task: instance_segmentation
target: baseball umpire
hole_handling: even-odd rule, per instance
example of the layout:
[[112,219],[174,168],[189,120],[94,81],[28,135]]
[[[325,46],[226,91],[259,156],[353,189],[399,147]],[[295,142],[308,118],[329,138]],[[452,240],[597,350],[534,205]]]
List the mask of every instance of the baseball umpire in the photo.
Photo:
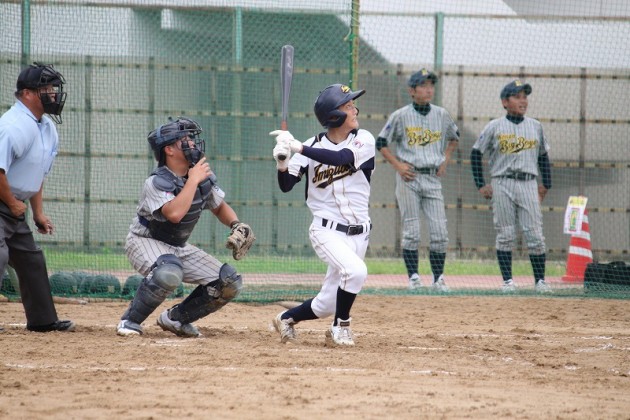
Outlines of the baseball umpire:
[[35,63],[22,70],[18,77],[15,95],[17,101],[0,119],[0,273],[4,273],[7,263],[13,267],[18,277],[20,293],[26,316],[28,330],[41,332],[56,331],[73,331],[76,325],[71,321],[58,319],[51,292],[44,254],[36,243],[25,216],[27,208],[26,201],[30,203],[37,231],[42,234],[53,234],[54,225],[43,209],[44,179],[50,171],[58,151],[59,137],[54,122],[61,124],[61,116],[67,93],[63,91],[64,77],[50,65]]
[[[420,234],[420,212],[426,218],[429,235],[429,260],[433,276],[432,287],[438,292],[449,292],[443,274],[448,242],[447,222],[444,205],[441,179],[445,174],[451,155],[458,145],[459,133],[457,126],[444,108],[431,104],[438,79],[435,74],[424,68],[410,76],[408,83],[408,91],[413,102],[393,112],[378,136],[376,146],[383,156],[396,170],[396,195],[402,219],[402,248],[403,258],[409,278],[409,289],[416,289],[422,287],[418,269]],[[392,143],[395,147],[395,156],[390,149]]]
[[[474,145],[471,154],[471,163],[474,182],[481,195],[487,199],[492,199],[494,224],[496,231],[496,253],[500,270],[504,281],[502,288],[503,292],[513,292],[517,289],[512,277],[512,251],[515,243],[517,226],[521,228],[526,241],[534,276],[536,292],[549,294],[552,290],[545,280],[546,251],[541,208],[540,204],[551,187],[551,177],[549,152],[549,145],[540,122],[525,115],[528,107],[528,97],[532,91],[532,85],[515,80],[504,86],[500,94],[500,98],[507,115],[489,122],[483,130]],[[486,151],[489,155],[491,183],[486,185],[483,177],[482,156]],[[536,181],[540,174],[541,184]]]
[[174,121],[170,121],[149,133],[148,141],[159,165],[144,183],[137,210],[126,240],[125,252],[133,267],[145,277],[139,286],[133,299],[117,327],[117,334],[124,336],[143,334],[142,323],[182,282],[197,284],[196,288],[180,303],[160,314],[156,322],[162,329],[183,337],[196,337],[202,335],[192,323],[220,309],[238,295],[242,287],[242,279],[233,266],[221,262],[197,247],[187,242],[203,210],[210,210],[220,222],[232,229],[226,246],[232,249],[234,259],[240,259],[245,255],[256,238],[248,225],[240,222],[234,210],[224,200],[225,195],[204,156],[205,141],[198,136],[203,132],[198,123],[190,119],[180,117]]
[[[375,141],[371,133],[359,128],[358,113],[354,100],[365,94],[364,90],[353,92],[347,85],[333,84],[322,90],[315,101],[314,112],[319,122],[327,130],[302,143],[294,138],[288,131],[277,130],[270,133],[278,141],[272,153],[277,163],[277,176],[280,189],[288,193],[303,177],[307,183],[306,202],[313,216],[309,231],[311,243],[319,258],[329,266],[321,289],[315,298],[307,300],[297,307],[278,314],[272,322],[283,343],[296,339],[295,323],[335,315],[332,324],[326,333],[326,343],[334,345],[355,345],[351,329],[350,311],[367,278],[367,269],[364,259],[369,241],[369,233],[372,227],[368,212],[369,208],[370,182],[375,162]],[[280,159],[281,154],[289,157],[284,160]]]

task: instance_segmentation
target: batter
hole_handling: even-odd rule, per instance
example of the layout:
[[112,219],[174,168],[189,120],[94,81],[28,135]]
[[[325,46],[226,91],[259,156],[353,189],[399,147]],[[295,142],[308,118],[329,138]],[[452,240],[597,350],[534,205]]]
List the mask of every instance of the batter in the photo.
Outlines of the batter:
[[[277,130],[270,133],[278,142],[272,154],[277,163],[279,187],[284,192],[288,192],[304,177],[307,183],[306,202],[313,216],[309,231],[311,243],[318,257],[329,266],[320,292],[313,298],[292,309],[278,314],[273,323],[283,343],[296,340],[295,323],[334,315],[334,319],[326,334],[326,342],[335,345],[355,345],[352,333],[350,312],[357,295],[361,290],[367,278],[367,269],[364,259],[369,240],[369,233],[372,227],[369,216],[370,181],[375,161],[375,139],[369,132],[359,128],[358,113],[354,100],[364,94],[364,90],[353,92],[346,85],[336,84],[329,86],[320,93],[314,105],[314,110],[320,124],[328,130],[300,143],[287,131]],[[292,154],[291,160],[280,160],[279,156]]]

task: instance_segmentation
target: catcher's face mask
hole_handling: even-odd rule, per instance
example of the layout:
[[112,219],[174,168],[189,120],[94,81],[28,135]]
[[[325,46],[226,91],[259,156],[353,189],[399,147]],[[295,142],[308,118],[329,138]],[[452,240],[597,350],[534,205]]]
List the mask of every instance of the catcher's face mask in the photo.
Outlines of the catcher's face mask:
[[182,152],[189,163],[189,166],[192,167],[198,163],[200,159],[204,156],[205,150],[205,140],[199,138],[195,138],[187,137],[182,139],[180,143]]

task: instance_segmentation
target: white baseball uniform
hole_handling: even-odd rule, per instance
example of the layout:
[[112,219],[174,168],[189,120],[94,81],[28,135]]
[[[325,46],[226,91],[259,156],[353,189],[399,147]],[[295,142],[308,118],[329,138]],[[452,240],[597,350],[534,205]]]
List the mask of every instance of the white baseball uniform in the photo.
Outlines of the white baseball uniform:
[[354,161],[351,165],[333,166],[320,163],[301,154],[296,154],[290,158],[288,169],[290,174],[299,178],[304,175],[308,183],[306,203],[313,215],[313,220],[309,230],[309,236],[313,247],[319,258],[327,264],[328,268],[321,290],[314,299],[311,306],[314,314],[321,318],[334,315],[336,307],[336,294],[338,288],[357,295],[362,288],[367,278],[367,267],[363,260],[368,246],[371,227],[369,215],[370,180],[374,168],[375,154],[375,139],[368,131],[360,129],[351,132],[345,140],[337,144],[330,141],[324,133],[311,138],[302,143],[307,146],[337,151],[348,149],[354,153]]

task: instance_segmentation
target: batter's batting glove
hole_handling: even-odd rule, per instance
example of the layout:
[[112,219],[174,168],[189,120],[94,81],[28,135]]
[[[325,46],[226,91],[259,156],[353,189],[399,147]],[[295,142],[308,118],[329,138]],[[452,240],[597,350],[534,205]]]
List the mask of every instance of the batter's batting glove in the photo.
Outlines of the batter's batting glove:
[[277,144],[287,144],[290,148],[291,152],[296,153],[302,153],[302,143],[294,138],[292,134],[288,131],[282,130],[276,130],[269,133],[271,136],[275,136]]
[[[273,150],[273,157],[276,162],[276,166],[278,170],[285,171],[288,167],[288,163],[291,156],[291,150],[289,146],[285,144],[278,143]],[[280,160],[279,156],[285,156],[285,160]]]

